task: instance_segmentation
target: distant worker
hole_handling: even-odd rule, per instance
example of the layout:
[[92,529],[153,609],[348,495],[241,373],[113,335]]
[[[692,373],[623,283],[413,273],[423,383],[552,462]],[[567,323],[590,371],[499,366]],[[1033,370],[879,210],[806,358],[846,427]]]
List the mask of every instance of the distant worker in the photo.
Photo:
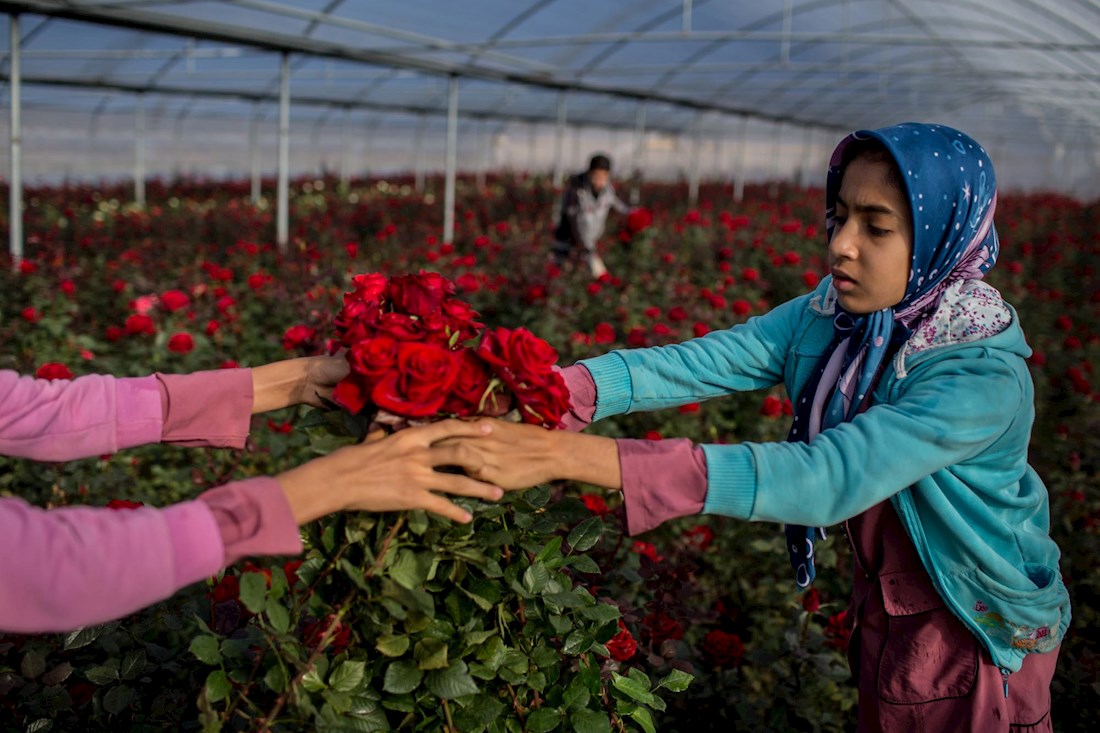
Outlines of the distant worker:
[[608,156],[596,153],[590,160],[587,172],[571,176],[563,194],[560,218],[555,234],[553,249],[554,261],[560,266],[569,260],[574,251],[583,247],[582,254],[588,262],[593,277],[597,279],[608,271],[596,250],[596,244],[604,230],[608,212],[612,208],[622,214],[629,214],[630,208],[618,198],[610,181],[611,162]]

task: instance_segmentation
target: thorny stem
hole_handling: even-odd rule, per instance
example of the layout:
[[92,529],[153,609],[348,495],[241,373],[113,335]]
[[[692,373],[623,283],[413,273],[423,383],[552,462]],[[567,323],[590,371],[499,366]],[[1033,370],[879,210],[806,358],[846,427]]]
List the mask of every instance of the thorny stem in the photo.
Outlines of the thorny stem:
[[447,723],[447,727],[448,733],[458,733],[458,732],[454,725],[447,700],[441,698],[442,707],[444,712]]

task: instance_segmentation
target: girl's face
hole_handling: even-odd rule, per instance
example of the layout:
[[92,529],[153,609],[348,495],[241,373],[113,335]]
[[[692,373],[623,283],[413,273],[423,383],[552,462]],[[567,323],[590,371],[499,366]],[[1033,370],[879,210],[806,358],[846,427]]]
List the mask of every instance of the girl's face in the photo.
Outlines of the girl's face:
[[828,248],[829,260],[839,304],[851,314],[867,314],[898,304],[904,296],[909,279],[913,245],[911,213],[903,194],[889,179],[890,163],[866,158],[856,158],[845,169],[836,204],[836,222]]

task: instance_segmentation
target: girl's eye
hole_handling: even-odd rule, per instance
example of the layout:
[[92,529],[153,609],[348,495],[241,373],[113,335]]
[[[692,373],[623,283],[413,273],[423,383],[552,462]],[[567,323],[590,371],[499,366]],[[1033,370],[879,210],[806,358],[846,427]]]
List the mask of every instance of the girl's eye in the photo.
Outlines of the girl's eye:
[[871,236],[880,237],[885,236],[890,233],[889,230],[883,229],[874,226],[868,225],[868,231],[873,235]]
[[847,217],[839,214],[836,214],[834,217],[835,223],[838,225],[843,225],[847,221]]

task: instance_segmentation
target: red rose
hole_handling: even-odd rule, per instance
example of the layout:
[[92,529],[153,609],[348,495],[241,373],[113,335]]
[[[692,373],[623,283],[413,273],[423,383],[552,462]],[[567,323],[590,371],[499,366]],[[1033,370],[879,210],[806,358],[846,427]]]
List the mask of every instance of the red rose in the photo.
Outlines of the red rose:
[[371,393],[372,401],[382,409],[399,416],[413,418],[430,416],[437,412],[443,404],[458,375],[459,361],[454,353],[434,344],[402,343],[398,354],[396,368],[386,373],[374,386]]
[[386,279],[383,275],[376,273],[356,275],[352,281],[354,288],[353,292],[345,293],[344,298],[345,304],[351,301],[358,301],[376,304],[381,298],[386,289],[387,283]]
[[284,573],[286,577],[288,585],[292,588],[299,582],[297,571],[302,564],[303,560],[290,560],[285,563],[283,567]]
[[283,336],[282,343],[283,348],[288,351],[292,351],[300,348],[309,349],[313,346],[313,341],[317,334],[316,330],[307,326],[301,324],[297,324],[288,328]]
[[846,608],[845,610],[833,615],[829,617],[826,627],[823,633],[827,640],[826,644],[834,649],[843,650],[847,648],[848,643],[851,632],[851,627],[847,618],[848,612]]
[[125,330],[128,335],[152,335],[156,333],[156,327],[152,318],[146,315],[138,314],[133,314],[128,317],[125,323]]
[[647,558],[656,563],[664,559],[663,556],[659,555],[655,546],[651,543],[638,540],[632,544],[632,551]]
[[714,537],[714,533],[710,526],[701,524],[693,527],[683,533],[683,537],[689,544],[701,551],[707,550],[713,541]]
[[803,273],[802,278],[805,285],[809,288],[814,288],[820,283],[820,278],[818,274],[812,271],[807,271]]
[[333,393],[333,401],[352,414],[358,414],[370,399],[370,390],[359,374],[352,373],[335,385]]
[[658,645],[666,640],[678,640],[683,638],[685,632],[681,624],[664,612],[657,612],[648,615],[641,621],[646,635],[651,642]]
[[760,414],[767,417],[779,417],[783,411],[783,402],[776,397],[770,395],[765,398],[763,405],[760,410]]
[[374,322],[373,327],[376,333],[389,336],[399,341],[420,341],[424,339],[425,329],[421,326],[419,321],[404,313],[384,313]]
[[338,620],[334,614],[330,614],[323,620],[317,620],[306,625],[302,632],[302,642],[313,652],[320,645],[326,631],[333,628],[328,638],[328,647],[336,656],[346,650],[349,645],[351,629]]
[[160,302],[168,311],[173,312],[180,310],[189,306],[191,301],[189,297],[184,293],[178,290],[168,290],[160,296]]
[[721,667],[736,663],[743,657],[745,650],[743,643],[737,634],[730,633],[717,629],[708,632],[703,642],[703,651],[715,666]]
[[377,322],[380,312],[377,303],[372,304],[357,300],[346,301],[341,313],[334,318],[334,325],[336,334],[343,344],[350,347],[359,342],[368,338],[374,334],[373,324]]
[[484,326],[476,320],[480,315],[464,301],[454,298],[448,298],[442,302],[442,312],[445,319],[447,328],[451,334],[459,333],[458,344],[475,337],[483,330]]
[[221,328],[221,324],[215,320],[209,320],[204,328],[206,335],[213,336]]
[[184,332],[180,332],[172,335],[168,343],[168,349],[174,353],[185,354],[190,353],[194,347],[194,341],[192,336],[188,333]]
[[810,613],[816,613],[820,607],[821,601],[819,591],[815,588],[811,588],[803,594],[801,600],[804,609]]
[[635,234],[648,228],[652,223],[653,219],[652,214],[648,208],[635,208],[627,215],[626,226],[630,233]]
[[637,650],[637,643],[621,619],[618,622],[620,630],[606,645],[613,660],[623,662],[627,661],[633,657]]
[[747,301],[739,299],[734,301],[731,306],[731,310],[737,315],[745,315],[749,313],[751,309],[751,305]]
[[352,370],[358,374],[368,377],[370,382],[375,381],[396,365],[399,348],[398,342],[387,336],[381,336],[359,342],[352,346],[347,355],[347,360]]
[[584,494],[579,497],[582,502],[590,512],[598,516],[604,516],[608,514],[610,510],[605,501],[601,496],[593,494]]
[[423,316],[433,313],[440,309],[445,298],[455,293],[455,287],[453,283],[438,273],[422,271],[418,274],[392,277],[386,288],[386,296],[397,310],[412,315]]
[[21,314],[23,319],[30,323],[34,323],[39,320],[39,316],[35,308],[31,307],[26,307]]
[[74,376],[67,366],[58,362],[49,362],[40,366],[36,371],[35,376],[40,379],[50,380],[50,381],[59,379],[64,380],[71,380]]
[[609,344],[614,343],[616,336],[614,328],[610,323],[602,322],[596,325],[594,333],[594,342],[598,344]]
[[144,506],[144,502],[118,499],[112,499],[106,506],[106,508],[116,510],[132,510]]
[[743,269],[741,274],[742,278],[745,282],[754,282],[759,279],[759,275],[756,269],[750,268]]
[[493,370],[508,386],[514,389],[519,384],[544,384],[552,373],[551,368],[558,359],[557,352],[546,342],[522,327],[514,330],[496,328],[485,332],[477,352]]
[[235,575],[226,574],[219,582],[209,593],[211,600],[215,603],[220,603],[232,600],[236,600],[239,596],[239,578]]
[[465,348],[455,353],[458,364],[458,370],[453,387],[444,405],[444,411],[463,417],[478,415],[500,415],[507,411],[511,405],[505,403],[501,395],[495,393],[487,395],[491,381],[491,374],[487,366],[472,349]]

